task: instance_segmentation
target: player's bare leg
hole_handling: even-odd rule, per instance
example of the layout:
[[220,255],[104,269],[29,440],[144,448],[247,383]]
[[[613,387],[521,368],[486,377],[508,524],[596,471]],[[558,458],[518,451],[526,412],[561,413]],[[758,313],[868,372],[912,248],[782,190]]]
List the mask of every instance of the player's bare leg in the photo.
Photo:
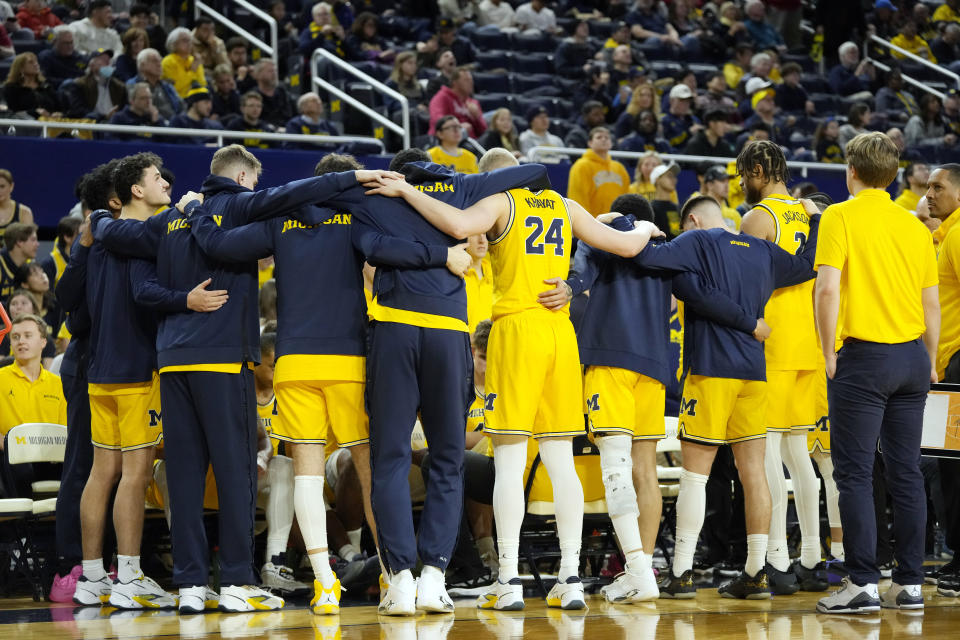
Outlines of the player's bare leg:
[[349,448],[353,464],[362,494],[364,516],[373,536],[375,545],[377,542],[377,536],[376,525],[373,513],[371,501],[371,483],[370,450],[369,444],[365,443],[352,446]]
[[309,444],[297,443],[291,445],[295,476],[294,493],[295,512],[310,562],[315,575],[314,588],[315,593],[311,603],[312,612],[319,614],[331,614],[339,612],[340,585],[336,576],[330,568],[327,542],[326,519],[323,496],[325,461],[325,447],[321,444]]
[[122,469],[121,451],[94,447],[91,471],[81,497],[80,511],[83,563],[83,574],[78,582],[74,600],[78,605],[98,606],[110,596],[111,583],[105,571],[102,557],[107,508],[114,487],[119,480]]
[[632,443],[633,482],[637,497],[637,502],[639,513],[638,523],[643,544],[644,553],[649,556],[653,556],[662,510],[662,500],[656,468],[656,440],[639,440]]

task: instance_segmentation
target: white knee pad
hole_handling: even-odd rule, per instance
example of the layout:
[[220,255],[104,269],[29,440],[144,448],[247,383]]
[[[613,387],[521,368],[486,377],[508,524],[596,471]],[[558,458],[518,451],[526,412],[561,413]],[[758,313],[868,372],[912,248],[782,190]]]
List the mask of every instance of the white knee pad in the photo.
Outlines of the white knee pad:
[[275,455],[270,459],[267,469],[267,475],[269,483],[271,487],[284,486],[288,486],[292,489],[294,482],[294,470],[292,458],[280,455]]
[[610,516],[630,515],[639,516],[636,495],[632,479],[632,459],[631,454],[632,444],[631,437],[624,435],[598,437],[597,444],[600,454],[601,470],[608,512]]

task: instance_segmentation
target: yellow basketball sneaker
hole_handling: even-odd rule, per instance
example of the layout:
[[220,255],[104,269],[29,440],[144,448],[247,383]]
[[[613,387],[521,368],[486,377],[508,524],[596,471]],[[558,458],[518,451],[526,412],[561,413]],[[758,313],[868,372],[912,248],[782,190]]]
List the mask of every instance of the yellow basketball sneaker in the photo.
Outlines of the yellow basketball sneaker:
[[339,602],[342,590],[340,581],[337,577],[330,588],[324,588],[322,582],[316,578],[314,581],[314,596],[310,603],[311,611],[317,615],[325,615],[338,614],[340,611]]

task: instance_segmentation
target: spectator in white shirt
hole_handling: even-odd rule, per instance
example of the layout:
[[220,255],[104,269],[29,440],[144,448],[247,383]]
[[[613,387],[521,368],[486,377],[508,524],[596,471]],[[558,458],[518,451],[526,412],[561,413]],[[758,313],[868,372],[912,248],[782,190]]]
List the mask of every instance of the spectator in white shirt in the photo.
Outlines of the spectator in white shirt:
[[478,23],[481,27],[485,26],[496,27],[503,32],[507,32],[516,31],[515,24],[515,12],[512,6],[506,0],[484,0],[479,6],[478,19]]
[[124,51],[120,35],[111,27],[113,19],[112,7],[110,0],[93,0],[89,3],[88,18],[72,23],[70,27],[74,35],[75,49],[82,54],[88,54],[99,49],[111,50],[116,53]]
[[457,25],[461,25],[469,21],[473,21],[476,16],[478,5],[476,0],[438,0],[437,2],[441,17],[451,18]]
[[[519,140],[522,153],[526,156],[533,147],[542,146],[563,147],[564,143],[559,137],[549,132],[550,120],[549,113],[544,106],[530,108],[526,115],[529,128],[520,135]],[[539,155],[535,161],[546,163],[559,163],[566,157],[561,154]]]
[[526,34],[532,35],[537,33],[550,34],[555,34],[558,30],[555,14],[551,9],[547,8],[545,0],[530,0],[532,1],[518,7],[515,14],[515,20],[518,26]]

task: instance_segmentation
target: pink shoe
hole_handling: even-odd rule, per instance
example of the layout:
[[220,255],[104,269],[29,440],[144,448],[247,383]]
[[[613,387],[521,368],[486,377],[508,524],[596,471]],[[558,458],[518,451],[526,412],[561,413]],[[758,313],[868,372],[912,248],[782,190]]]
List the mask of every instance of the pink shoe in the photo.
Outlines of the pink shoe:
[[50,602],[71,603],[76,588],[77,582],[82,573],[82,565],[75,565],[67,576],[61,577],[59,574],[55,575],[49,595]]

